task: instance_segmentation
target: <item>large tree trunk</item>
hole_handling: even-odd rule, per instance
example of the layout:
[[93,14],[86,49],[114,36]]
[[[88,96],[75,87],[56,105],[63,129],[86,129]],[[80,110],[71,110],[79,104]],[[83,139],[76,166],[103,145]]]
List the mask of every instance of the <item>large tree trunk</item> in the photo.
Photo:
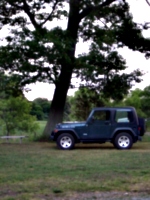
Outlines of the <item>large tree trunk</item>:
[[70,9],[69,13],[68,24],[67,28],[68,38],[70,38],[71,44],[70,48],[67,53],[71,61],[71,63],[63,63],[61,67],[61,72],[59,78],[59,80],[57,81],[55,90],[52,102],[51,104],[49,117],[44,131],[44,135],[48,138],[56,123],[62,122],[63,118],[64,109],[66,100],[67,94],[70,84],[74,66],[75,52],[76,45],[77,41],[78,30],[79,26],[79,0],[70,0]]
[[[67,69],[63,69],[61,75],[60,74],[60,79],[56,86],[53,98],[50,109],[49,117],[45,128],[44,133],[45,136],[49,136],[50,133],[54,127],[56,123],[62,122],[64,109],[65,104],[68,90],[69,88],[70,83],[72,74],[72,69],[68,69],[70,70],[68,72]],[[66,68],[65,66],[62,68]]]

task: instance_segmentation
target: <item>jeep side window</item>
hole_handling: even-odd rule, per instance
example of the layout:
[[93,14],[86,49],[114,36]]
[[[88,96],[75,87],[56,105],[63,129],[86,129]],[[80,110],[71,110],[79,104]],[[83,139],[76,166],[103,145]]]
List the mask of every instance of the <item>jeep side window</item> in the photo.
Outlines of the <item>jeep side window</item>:
[[115,121],[118,123],[126,123],[133,122],[133,112],[132,114],[131,110],[117,110],[115,116]]
[[110,111],[95,111],[92,117],[94,120],[103,121],[110,120]]

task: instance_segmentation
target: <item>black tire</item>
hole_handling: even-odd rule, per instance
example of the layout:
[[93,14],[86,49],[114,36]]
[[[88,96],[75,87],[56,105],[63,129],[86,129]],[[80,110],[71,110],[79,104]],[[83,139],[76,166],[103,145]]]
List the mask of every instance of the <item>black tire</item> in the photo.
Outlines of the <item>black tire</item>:
[[132,147],[133,143],[133,139],[131,135],[125,132],[121,132],[123,133],[120,133],[117,135],[116,136],[113,143],[115,148],[120,149],[130,149]]
[[65,150],[69,150],[74,148],[75,142],[74,138],[71,134],[67,133],[62,133],[57,139],[57,145],[59,149]]

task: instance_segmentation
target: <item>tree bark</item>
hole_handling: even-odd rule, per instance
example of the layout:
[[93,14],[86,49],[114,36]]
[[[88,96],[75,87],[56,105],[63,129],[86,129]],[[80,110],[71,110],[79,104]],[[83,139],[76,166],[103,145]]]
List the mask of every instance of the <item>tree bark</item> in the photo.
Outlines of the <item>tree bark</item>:
[[59,81],[56,85],[56,86],[52,102],[51,104],[49,116],[46,127],[45,126],[44,135],[47,136],[48,136],[52,130],[54,128],[55,124],[62,122],[63,118],[64,107],[65,105],[67,94],[69,87],[72,73],[72,69],[69,69],[69,73],[65,68],[67,67],[62,67],[64,68],[60,76],[60,80]]
[[67,30],[68,38],[70,38],[71,43],[70,48],[67,53],[71,61],[70,63],[62,63],[60,76],[56,84],[55,90],[50,109],[49,117],[43,134],[48,138],[55,125],[56,124],[62,122],[63,118],[64,109],[66,100],[67,94],[70,84],[73,71],[74,68],[75,52],[77,40],[79,25],[79,0],[70,0],[70,8],[68,22]]

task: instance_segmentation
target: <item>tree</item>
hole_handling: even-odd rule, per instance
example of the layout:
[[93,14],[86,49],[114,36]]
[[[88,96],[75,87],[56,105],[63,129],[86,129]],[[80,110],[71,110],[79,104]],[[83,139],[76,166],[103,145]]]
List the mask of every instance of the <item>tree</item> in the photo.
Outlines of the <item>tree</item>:
[[131,90],[128,95],[124,96],[124,99],[117,101],[112,101],[108,102],[108,104],[106,105],[113,106],[131,106],[135,107],[137,112],[138,116],[146,118],[149,118],[150,114],[149,109],[150,111],[150,88],[149,86],[147,87],[143,90],[139,89]]
[[[142,74],[140,70],[136,70],[129,74],[124,73],[120,72],[127,68],[126,67],[126,63],[122,56],[121,56],[115,51],[111,51],[111,47],[107,47],[107,52],[103,55],[101,51],[103,49],[97,41],[96,44],[92,45],[88,54],[87,55],[85,54],[81,56],[78,60],[78,62],[82,63],[82,68],[77,70],[77,72],[76,72],[81,79],[82,80],[86,80],[86,83],[84,83],[85,86],[93,90],[96,90],[97,94],[103,93],[101,95],[105,98],[110,98],[116,101],[123,99],[125,95],[127,95],[134,82],[140,82],[141,80],[140,78]],[[94,69],[93,71],[93,67],[94,65]],[[103,76],[105,77],[100,77]]]
[[37,119],[39,120],[43,120],[44,118],[44,114],[41,106],[33,101],[32,103],[31,101],[32,107],[30,113],[31,115],[36,116]]
[[16,131],[23,132],[35,131],[38,127],[38,126],[35,121],[36,121],[36,118],[30,115],[31,105],[29,101],[24,97],[22,89],[23,90],[24,89],[20,84],[20,76],[18,75],[14,75],[10,76],[3,73],[0,73],[0,119],[2,130],[7,135],[15,133]]
[[144,91],[143,89],[141,96],[140,94],[141,103],[141,107],[143,112],[147,118],[150,118],[150,86],[146,86],[148,87],[144,88]]
[[[72,75],[79,69],[81,70],[83,63],[79,63],[77,58],[75,57],[76,45],[81,37],[84,42],[90,41],[92,45],[98,42],[101,49],[101,54],[106,54],[108,48],[108,54],[116,46],[122,47],[125,45],[134,50],[138,50],[145,53],[149,52],[150,41],[143,38],[141,33],[141,29],[133,22],[131,14],[129,12],[129,6],[125,0],[118,1],[116,0],[64,0],[39,0],[35,1],[27,0],[0,0],[0,28],[5,25],[9,24],[12,29],[9,36],[6,38],[7,42],[6,46],[1,47],[0,52],[0,65],[3,70],[8,70],[12,72],[18,72],[22,74],[22,78],[21,85],[37,81],[44,81],[55,84],[55,90],[50,109],[49,119],[44,132],[47,136],[55,124],[62,121],[64,108],[68,89],[71,84]],[[59,20],[57,19],[66,20],[66,29],[64,30],[60,27],[56,26],[54,29],[52,26],[53,22]],[[92,62],[93,70],[95,70],[95,66]]]
[[35,122],[36,120],[37,119],[29,114],[30,112],[31,106],[30,104],[25,98],[21,97],[9,97],[9,99],[6,99],[0,100],[0,116],[1,126],[3,127],[3,131],[8,137],[8,135],[16,133],[16,131],[19,132],[35,132],[38,127],[37,123]]
[[24,96],[23,94],[23,90],[28,90],[22,86],[21,87],[20,80],[21,82],[21,77],[19,75],[15,74],[14,74],[10,76],[11,75],[7,75],[3,72],[0,72],[0,90],[1,88],[0,95],[0,99],[9,98],[11,96],[15,97],[20,96]]
[[124,103],[125,106],[132,106],[136,108],[138,116],[142,117],[146,117],[146,113],[143,112],[142,103],[142,99],[143,91],[139,89],[134,89],[136,90],[131,91],[129,95],[125,98]]
[[49,99],[43,98],[37,98],[35,99],[34,99],[32,103],[32,107],[31,114],[36,116],[38,120],[43,120],[48,119],[48,117],[50,106],[50,101],[47,100]]
[[89,114],[92,108],[95,107],[102,107],[106,104],[105,103],[104,99],[103,99],[101,94],[98,94],[95,90],[84,87],[82,88],[81,88],[77,91],[75,93],[74,97],[73,97],[70,99],[71,111],[70,113],[71,119],[79,121],[81,120],[85,120]]
[[71,102],[72,104],[71,99],[74,97],[70,96],[67,96],[67,97],[64,110],[63,119],[65,121],[72,121],[72,119],[70,115],[71,111]]

